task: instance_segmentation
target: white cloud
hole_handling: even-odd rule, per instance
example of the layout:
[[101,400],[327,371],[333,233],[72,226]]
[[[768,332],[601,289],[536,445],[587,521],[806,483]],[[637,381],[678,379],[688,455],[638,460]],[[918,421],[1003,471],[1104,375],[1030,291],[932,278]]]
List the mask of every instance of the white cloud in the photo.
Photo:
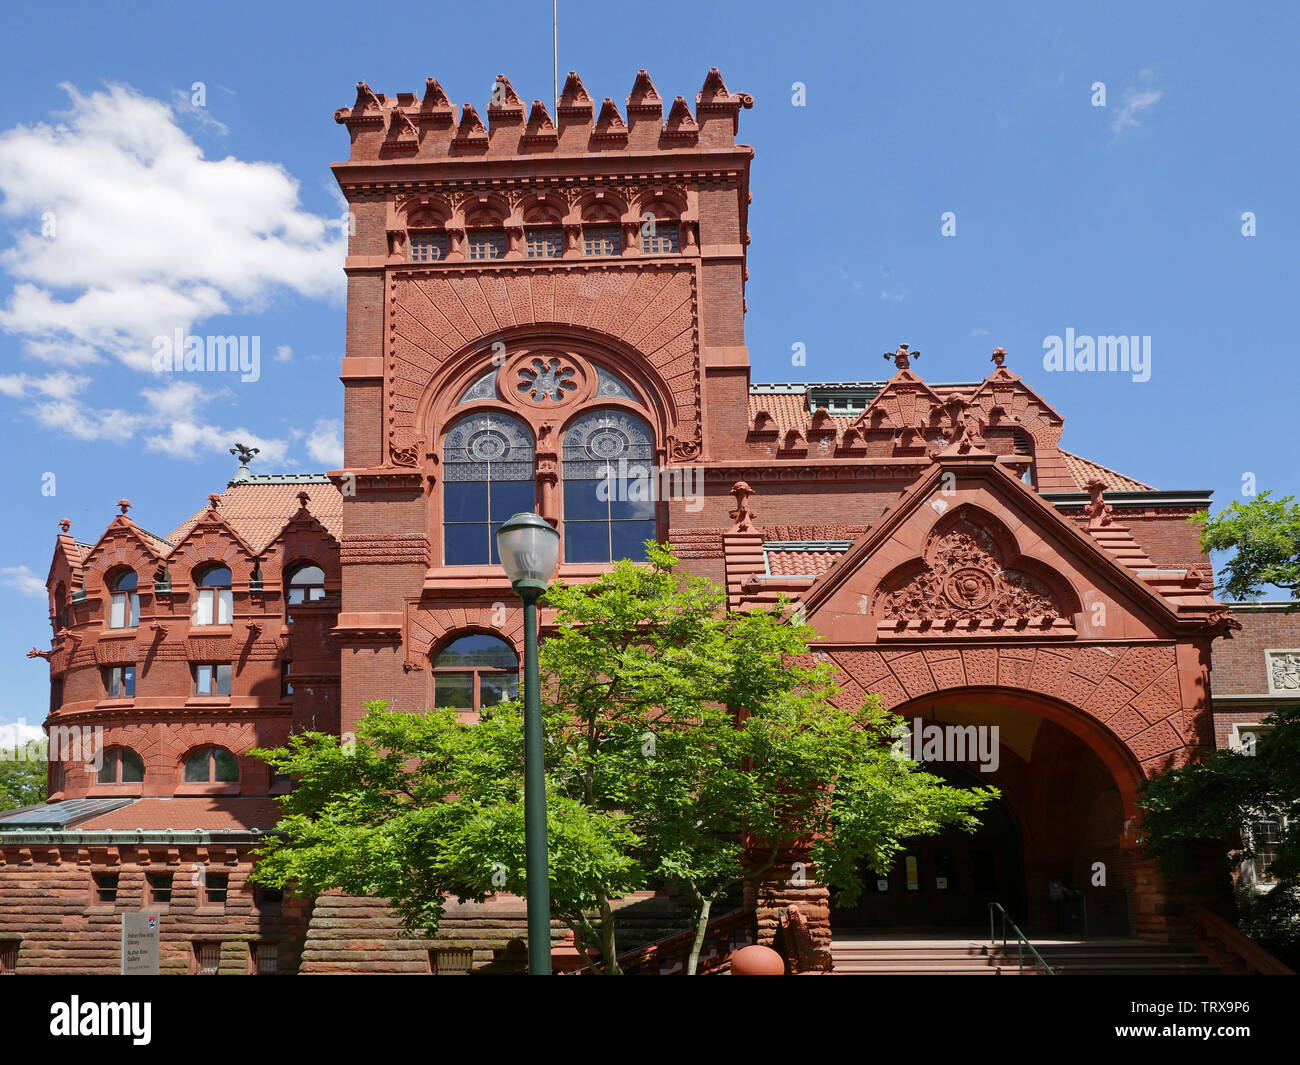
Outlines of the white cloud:
[[20,565],[0,568],[0,585],[13,589],[26,597],[42,599],[46,597],[47,593],[44,581],[38,577],[25,565]]
[[990,331],[982,328],[976,328],[970,331],[969,335],[973,337],[981,337],[990,335]]
[[[19,230],[13,245],[0,253],[0,264],[14,287],[0,310],[0,328],[19,337],[24,355],[54,366],[86,368],[105,362],[152,374],[153,337],[192,329],[214,315],[264,310],[275,292],[286,289],[309,298],[337,298],[343,292],[343,239],[336,218],[311,214],[299,204],[299,185],[279,164],[208,158],[178,123],[178,114],[199,111],[180,99],[172,106],[118,85],[84,95],[65,84],[71,105],[58,122],[16,126],[0,133],[0,210]],[[203,400],[198,386],[168,383],[159,389],[143,388],[144,410],[89,409],[74,398],[91,380],[62,371],[41,377],[18,374],[0,377],[0,395],[40,400],[27,409],[42,425],[71,432],[77,439],[121,439],[152,429],[148,447],[185,449],[219,443],[224,451],[233,432],[196,420],[193,412]],[[285,455],[285,444],[270,439],[263,444],[272,457]]]
[[322,419],[316,422],[312,432],[308,435],[306,445],[309,456],[315,461],[324,465],[326,469],[342,468],[343,462],[343,446],[341,436],[342,424],[338,420]]
[[1139,81],[1143,83],[1143,87],[1130,87],[1125,91],[1123,104],[1112,121],[1111,128],[1113,133],[1118,133],[1127,128],[1140,126],[1142,117],[1162,99],[1164,92],[1150,87],[1155,74],[1150,69],[1142,69],[1138,75]]
[[12,749],[16,747],[25,746],[32,742],[39,742],[46,739],[45,733],[41,727],[27,724],[25,718],[21,718],[16,722],[6,722],[0,723],[0,749]]

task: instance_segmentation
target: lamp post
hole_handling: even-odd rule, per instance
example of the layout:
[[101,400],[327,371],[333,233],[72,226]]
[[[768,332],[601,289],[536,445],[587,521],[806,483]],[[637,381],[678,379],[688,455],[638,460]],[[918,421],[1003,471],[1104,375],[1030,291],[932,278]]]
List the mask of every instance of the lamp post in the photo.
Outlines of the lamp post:
[[537,601],[545,591],[558,561],[559,533],[545,519],[534,513],[517,513],[496,530],[496,542],[500,558],[513,589],[523,602],[525,629],[524,666],[525,726],[525,826],[529,975],[551,975],[549,872],[547,850],[547,825],[543,739],[539,687]]

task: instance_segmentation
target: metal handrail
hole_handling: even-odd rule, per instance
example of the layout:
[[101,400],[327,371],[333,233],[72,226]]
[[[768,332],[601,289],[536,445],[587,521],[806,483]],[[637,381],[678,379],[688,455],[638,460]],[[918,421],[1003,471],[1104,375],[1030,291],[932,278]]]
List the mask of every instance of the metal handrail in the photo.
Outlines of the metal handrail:
[[1018,952],[1019,974],[1024,975],[1025,961],[1024,956],[1026,947],[1032,956],[1035,974],[1037,974],[1040,966],[1045,975],[1055,975],[1054,971],[1046,962],[1000,904],[996,902],[989,902],[990,931],[990,946],[995,945],[997,937],[995,931],[995,911],[1001,915],[1002,923],[1002,946],[1006,947],[1007,938],[1006,934],[1008,924],[1015,933],[1018,943]]

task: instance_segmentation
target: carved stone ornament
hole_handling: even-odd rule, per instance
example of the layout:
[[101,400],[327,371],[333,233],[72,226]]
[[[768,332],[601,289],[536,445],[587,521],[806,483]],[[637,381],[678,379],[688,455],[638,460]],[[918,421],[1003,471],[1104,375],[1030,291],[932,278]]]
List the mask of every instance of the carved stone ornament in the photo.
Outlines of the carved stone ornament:
[[1004,568],[995,541],[986,531],[964,519],[926,549],[927,568],[904,582],[901,586],[883,591],[880,603],[885,618],[922,621],[972,620],[1035,621],[1044,625],[1063,617],[1064,611],[1049,588],[1029,574]]
[[1269,693],[1278,693],[1300,695],[1300,650],[1268,650],[1266,654],[1268,666]]

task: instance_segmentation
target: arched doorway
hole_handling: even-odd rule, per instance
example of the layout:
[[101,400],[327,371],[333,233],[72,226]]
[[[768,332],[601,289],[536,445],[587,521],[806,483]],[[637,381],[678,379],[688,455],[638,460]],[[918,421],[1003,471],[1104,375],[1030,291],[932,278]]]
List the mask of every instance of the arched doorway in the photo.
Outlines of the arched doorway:
[[[853,907],[837,906],[832,897],[831,926],[842,928],[935,927],[981,927],[988,919],[988,903],[997,901],[1015,916],[1025,912],[1025,873],[1021,830],[1009,805],[1001,799],[984,809],[979,829],[973,833],[952,827],[938,834],[907,840],[889,870],[879,871],[862,866],[864,889]],[[955,787],[974,787],[988,782],[965,770],[952,766],[931,765],[926,769]]]

